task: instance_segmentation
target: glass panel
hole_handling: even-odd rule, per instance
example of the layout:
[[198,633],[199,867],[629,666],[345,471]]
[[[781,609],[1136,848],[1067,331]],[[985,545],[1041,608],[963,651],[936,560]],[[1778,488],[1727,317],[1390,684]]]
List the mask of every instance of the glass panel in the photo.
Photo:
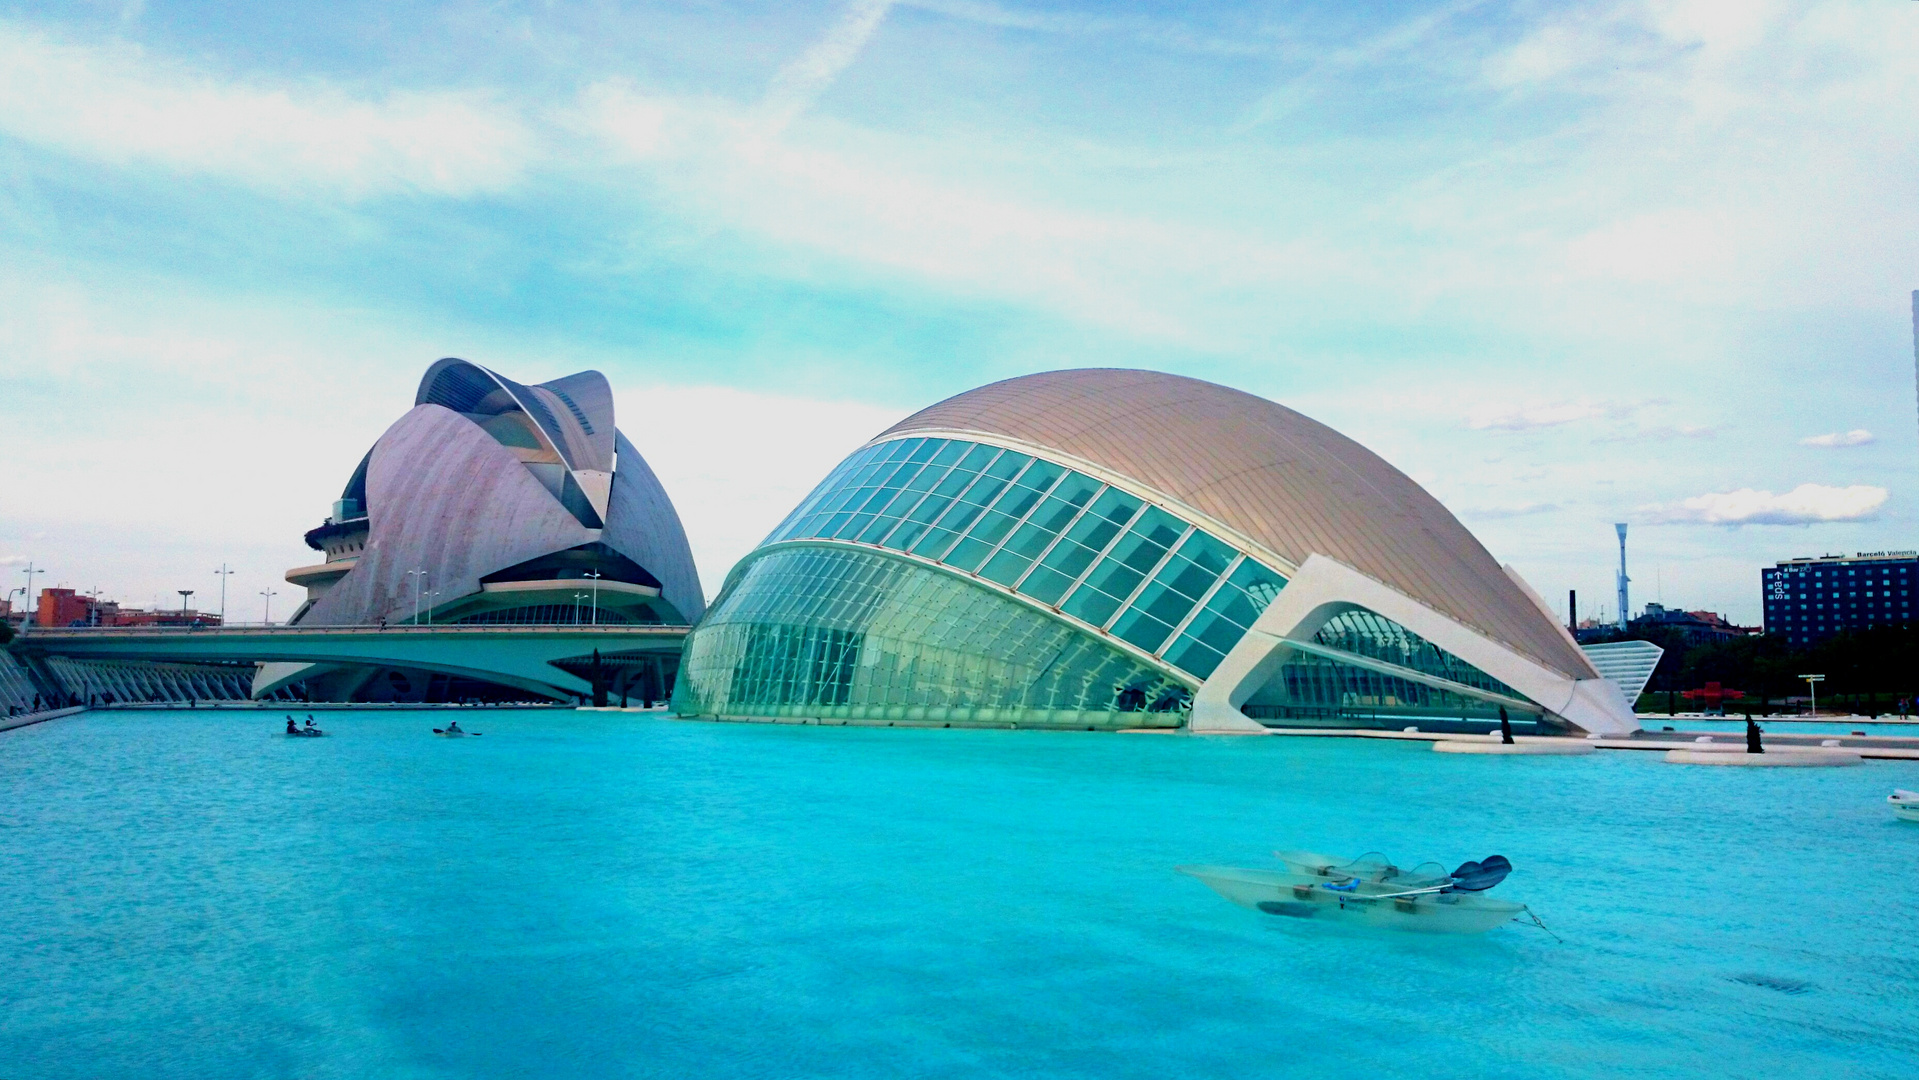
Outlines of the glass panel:
[[[946,475],[946,468],[929,463],[916,474],[908,478],[892,497],[876,509],[879,516],[862,534],[860,539],[864,542],[877,544],[891,531],[901,517],[921,502],[926,492]],[[905,478],[907,473],[901,472],[900,477]]]
[[965,442],[942,440],[938,450],[931,459],[931,464],[936,466],[947,467],[956,463],[969,449],[976,448],[976,444]]
[[[1065,469],[1043,461],[1033,460],[1018,480],[1004,491],[991,510],[981,516],[979,523],[954,547],[952,555],[946,560],[949,564],[969,571],[974,570],[992,549],[1042,497],[1044,491],[1066,473]],[[1016,572],[1007,582],[1018,580]]]
[[1202,679],[1208,678],[1224,658],[1224,654],[1216,651],[1188,635],[1182,634],[1181,638],[1163,657],[1174,666]]
[[1121,601],[1088,585],[1081,585],[1061,608],[1064,612],[1095,626],[1102,626],[1119,608]]
[[[1022,585],[1021,590],[1052,604],[1090,566],[1099,553],[1136,513],[1141,504],[1138,499],[1114,489],[1107,489],[1088,511],[1077,520],[1047,556],[1043,565],[1053,573],[1044,576],[1044,592]],[[1055,581],[1063,576],[1063,583]]]
[[1172,625],[1154,618],[1135,605],[1122,615],[1115,623],[1111,632],[1122,639],[1146,651],[1156,651],[1172,632]]
[[[1489,730],[1496,724],[1500,705],[1478,698],[1320,656],[1285,649],[1283,663],[1272,679],[1253,693],[1242,708],[1250,717],[1283,726],[1400,727],[1413,720],[1423,730]],[[1510,718],[1520,730],[1545,730],[1536,711],[1514,709]]]
[[956,467],[943,475],[916,507],[911,510],[898,529],[881,541],[883,545],[902,550],[908,550],[933,520],[937,519],[956,496],[977,480],[976,474]]
[[1048,496],[981,571],[981,576],[1008,586],[1018,581],[1027,568],[1079,514],[1082,508],[1099,488],[1098,482],[1077,473],[1069,473],[1056,487],[1053,494]]
[[1314,641],[1329,647],[1379,660],[1479,689],[1512,697],[1523,697],[1513,688],[1393,621],[1368,610],[1353,609],[1334,617],[1317,632]]
[[966,531],[1009,481],[1005,478],[993,475],[994,469],[979,478],[949,506],[948,511],[920,542],[913,547],[913,553],[938,560],[944,554],[955,538]]
[[1182,633],[1180,639],[1165,657],[1183,669],[1198,674],[1198,669],[1186,666],[1173,655],[1186,656],[1189,642],[1198,642],[1223,658],[1234,646],[1285,584],[1282,578],[1250,558],[1244,559]]
[[771,551],[748,563],[687,644],[673,706],[687,715],[797,717],[1110,727],[1178,724],[1189,700],[1187,687],[1096,639],[992,591],[940,571],[869,551],[790,548]]
[[841,508],[861,481],[877,467],[877,460],[887,447],[883,445],[861,449],[853,454],[822,483],[767,542],[777,539],[820,535],[820,528],[830,517],[832,512]]

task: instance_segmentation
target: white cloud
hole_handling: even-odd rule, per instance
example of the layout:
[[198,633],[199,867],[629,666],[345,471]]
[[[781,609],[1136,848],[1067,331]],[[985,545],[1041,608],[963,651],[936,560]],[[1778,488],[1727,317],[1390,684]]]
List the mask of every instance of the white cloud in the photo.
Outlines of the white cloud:
[[118,165],[146,162],[179,172],[222,176],[264,189],[300,194],[324,189],[355,198],[396,191],[462,196],[512,186],[533,150],[532,138],[516,116],[483,94],[449,91],[388,93],[376,98],[358,98],[320,84],[250,84],[221,79],[124,43],[74,46],[0,21],[0,133],[87,159]]
[[808,137],[768,136],[762,112],[721,101],[652,95],[624,81],[610,80],[589,87],[564,122],[617,155],[621,168],[645,170],[657,195],[696,221],[829,256],[889,277],[903,272],[961,294],[1025,302],[1146,338],[1212,344],[1246,326],[1235,317],[1221,327],[1190,318],[1198,304],[1230,306],[1256,299],[1268,313],[1294,282],[1323,281],[1346,272],[1343,255],[1292,250],[1224,230],[1171,224],[1009,196],[922,170],[904,154],[876,152],[889,144],[825,121]]
[[1520,431],[1561,426],[1581,421],[1615,415],[1622,411],[1622,407],[1611,402],[1580,400],[1523,404],[1488,402],[1475,405],[1468,415],[1468,426],[1475,430]]
[[1805,483],[1783,494],[1748,488],[1691,497],[1670,506],[1651,506],[1640,508],[1651,523],[1690,523],[1724,525],[1765,524],[1792,525],[1866,520],[1874,516],[1887,500],[1889,492],[1884,488],[1867,485],[1839,487]]
[[780,70],[769,87],[764,102],[767,134],[775,134],[784,129],[813,103],[858,57],[896,0],[852,0],[839,21],[799,58]]
[[1870,444],[1876,439],[1873,433],[1866,429],[1854,429],[1843,433],[1830,433],[1806,437],[1799,440],[1800,445],[1818,447],[1848,447]]

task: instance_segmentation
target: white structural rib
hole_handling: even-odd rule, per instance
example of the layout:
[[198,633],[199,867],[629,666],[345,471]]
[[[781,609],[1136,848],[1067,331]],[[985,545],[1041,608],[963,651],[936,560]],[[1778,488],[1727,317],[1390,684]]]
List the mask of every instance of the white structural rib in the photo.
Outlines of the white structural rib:
[[1327,621],[1350,609],[1366,609],[1393,621],[1514,689],[1558,721],[1585,732],[1626,735],[1639,727],[1617,684],[1606,678],[1571,678],[1538,662],[1411,597],[1332,558],[1313,553],[1194,696],[1190,731],[1260,733],[1267,729],[1243,714],[1240,707],[1279,672],[1290,646],[1309,642]]
[[1601,674],[1618,685],[1626,702],[1636,702],[1663,657],[1663,648],[1651,642],[1634,640],[1581,646],[1583,650]]

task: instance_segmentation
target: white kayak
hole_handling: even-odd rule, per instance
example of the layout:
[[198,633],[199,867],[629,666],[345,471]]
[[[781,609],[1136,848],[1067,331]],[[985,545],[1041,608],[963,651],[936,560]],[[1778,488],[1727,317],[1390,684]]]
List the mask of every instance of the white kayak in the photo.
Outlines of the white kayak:
[[1901,820],[1919,822],[1919,792],[1896,788],[1894,792],[1886,801],[1891,805],[1896,817]]

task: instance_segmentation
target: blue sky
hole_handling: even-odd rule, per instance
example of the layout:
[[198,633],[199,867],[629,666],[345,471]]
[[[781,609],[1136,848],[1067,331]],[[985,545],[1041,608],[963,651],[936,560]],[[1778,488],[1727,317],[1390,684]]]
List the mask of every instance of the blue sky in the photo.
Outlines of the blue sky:
[[899,416],[982,382],[1060,366],[1142,366],[1214,380],[1274,398],[1351,434],[1421,481],[1555,604],[1577,587],[1584,614],[1611,603],[1612,521],[1631,521],[1637,597],[1758,619],[1758,567],[1795,555],[1919,546],[1911,290],[1919,286],[1919,3],[1460,3],[1411,6],[857,1],[814,4],[0,4],[0,563],[48,566],[44,579],[144,604],[184,587],[218,593],[213,567],[233,564],[231,614],[258,619],[267,588],[280,615],[298,600],[279,574],[314,557],[300,542],[437,356],[460,355],[532,382],[593,366],[613,381],[621,423],[680,505],[708,588],[842,455]]

